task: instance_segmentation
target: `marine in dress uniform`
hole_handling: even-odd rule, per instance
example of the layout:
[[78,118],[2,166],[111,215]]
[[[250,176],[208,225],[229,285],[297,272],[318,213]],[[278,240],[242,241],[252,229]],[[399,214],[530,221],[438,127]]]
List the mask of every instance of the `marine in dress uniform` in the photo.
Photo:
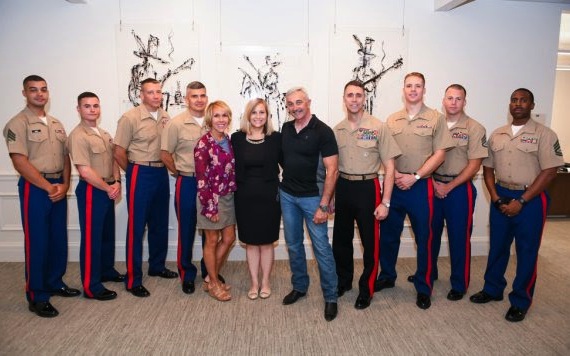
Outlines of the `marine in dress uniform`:
[[203,118],[208,99],[205,86],[199,82],[192,82],[187,86],[186,95],[187,110],[170,120],[162,132],[161,137],[161,159],[176,178],[175,210],[178,221],[178,238],[177,265],[184,293],[191,294],[195,291],[195,281],[197,269],[192,263],[192,252],[196,231],[196,217],[197,211],[196,206],[197,186],[194,157],[194,147],[205,131],[195,118]]
[[141,82],[141,105],[132,109],[124,114],[119,120],[115,137],[115,144],[114,155],[121,168],[126,171],[126,189],[128,213],[128,221],[126,245],[127,276],[125,281],[127,290],[137,297],[147,297],[151,294],[142,284],[142,242],[145,228],[148,224],[149,264],[148,276],[158,276],[164,278],[177,278],[178,274],[166,268],[165,263],[168,247],[169,182],[167,169],[160,159],[160,139],[162,130],[170,118],[166,112],[161,108],[162,100],[162,91],[160,82],[150,78]]
[[375,285],[375,291],[394,287],[397,276],[395,268],[399,251],[400,239],[403,228],[405,216],[409,216],[417,247],[417,267],[414,282],[417,293],[416,305],[423,310],[430,307],[434,276],[433,271],[434,235],[432,227],[434,197],[432,173],[444,160],[446,150],[454,145],[443,116],[435,110],[429,108],[422,103],[425,87],[424,74],[413,72],[406,75],[403,90],[406,108],[389,116],[386,122],[402,153],[396,160],[395,184],[389,213],[386,219],[381,222],[380,255],[380,264],[381,270]]
[[473,227],[473,215],[477,193],[471,178],[479,171],[483,157],[487,157],[486,132],[484,127],[476,121],[465,114],[464,109],[466,102],[466,90],[460,84],[452,84],[446,89],[443,101],[447,123],[455,146],[451,150],[447,151],[445,161],[433,174],[435,198],[434,203],[434,216],[433,221],[435,245],[434,250],[434,270],[437,271],[437,258],[440,250],[441,238],[445,222],[447,230],[451,264],[451,273],[450,277],[451,289],[447,295],[447,299],[454,301],[462,299],[469,285],[470,279],[471,245],[470,241]]
[[22,222],[25,240],[25,261],[26,297],[29,303],[29,310],[42,317],[55,317],[60,313],[50,304],[50,296],[55,295],[70,297],[80,295],[79,290],[67,287],[62,278],[66,271],[68,251],[67,238],[67,201],[66,197],[70,180],[70,161],[65,145],[67,137],[62,123],[45,112],[45,106],[49,99],[49,92],[46,81],[40,76],[32,75],[24,78],[22,95],[26,98],[26,108],[9,120],[4,128],[3,133],[12,162],[20,177],[18,183]]
[[[359,281],[359,293],[355,303],[355,309],[364,309],[369,306],[374,292],[374,285],[378,271],[378,261],[380,234],[379,221],[385,219],[388,214],[394,181],[394,158],[401,154],[387,126],[364,111],[365,92],[363,84],[358,81],[350,81],[345,85],[343,98],[347,113],[347,117],[333,128],[339,151],[339,177],[337,181],[335,197],[335,213],[332,245],[338,279],[338,292],[339,296],[352,289],[352,282],[354,271],[353,255],[354,221],[356,220],[363,249],[363,257],[364,269]],[[384,168],[383,188],[377,175],[382,164]]]
[[491,197],[490,218],[490,248],[485,275],[485,282],[483,290],[471,296],[470,300],[475,303],[483,303],[502,300],[507,283],[504,275],[508,264],[512,242],[515,241],[517,260],[516,273],[509,299],[511,306],[504,317],[509,321],[514,322],[522,321],[531,305],[536,282],[538,254],[550,199],[545,190],[550,182],[555,178],[557,170],[564,162],[557,136],[552,130],[530,119],[531,112],[534,108],[534,97],[531,91],[521,87],[511,94],[509,109],[513,119],[512,124],[501,127],[494,131],[489,139],[489,157],[483,161],[485,183]]
[[113,139],[108,132],[97,126],[97,121],[100,116],[100,101],[96,94],[89,92],[84,92],[78,96],[78,103],[77,110],[82,120],[69,135],[67,146],[71,157],[80,175],[80,179],[75,191],[77,198],[81,235],[80,258],[80,265],[84,296],[89,299],[106,300],[116,299],[117,293],[106,288],[101,282],[106,281],[124,282],[124,276],[115,270],[115,200],[121,195],[121,180],[119,167],[113,157]]

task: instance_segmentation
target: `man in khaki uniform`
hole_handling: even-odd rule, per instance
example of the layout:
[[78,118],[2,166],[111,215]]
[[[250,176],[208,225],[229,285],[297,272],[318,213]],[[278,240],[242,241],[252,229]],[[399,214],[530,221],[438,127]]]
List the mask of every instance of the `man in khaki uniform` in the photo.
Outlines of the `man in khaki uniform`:
[[470,240],[473,227],[473,215],[477,193],[472,179],[479,170],[483,158],[487,157],[486,134],[485,128],[475,120],[466,115],[464,108],[466,104],[466,91],[464,87],[458,84],[452,84],[446,89],[443,101],[447,124],[455,145],[451,150],[447,151],[445,161],[433,174],[435,195],[433,224],[435,245],[434,250],[434,273],[437,277],[437,260],[440,248],[442,234],[445,222],[447,229],[451,263],[451,289],[447,295],[447,299],[454,301],[462,299],[469,285],[471,248]]
[[475,303],[483,303],[502,300],[506,282],[504,276],[510,256],[510,247],[515,238],[517,260],[516,273],[509,299],[511,306],[505,316],[506,320],[516,322],[523,320],[532,302],[536,282],[538,254],[549,203],[546,188],[555,177],[557,170],[564,162],[557,136],[552,130],[531,119],[531,111],[535,108],[534,97],[531,91],[525,88],[520,88],[511,93],[509,109],[513,120],[511,125],[506,125],[495,130],[489,138],[489,157],[483,161],[485,182],[492,202],[490,209],[490,248],[483,290],[471,296],[470,300]]
[[67,287],[62,278],[66,271],[68,251],[67,240],[67,203],[66,194],[69,188],[70,178],[70,161],[65,145],[67,137],[62,123],[46,113],[45,107],[49,99],[49,92],[46,81],[41,76],[31,75],[24,79],[22,93],[26,100],[26,107],[9,121],[4,128],[3,133],[14,168],[21,175],[18,183],[22,222],[25,238],[25,259],[26,297],[29,303],[29,310],[42,317],[56,317],[59,313],[49,302],[51,295],[70,297],[80,295],[79,290]]
[[[369,306],[374,292],[374,285],[378,271],[379,235],[379,221],[385,219],[388,214],[394,181],[394,158],[401,153],[387,126],[364,111],[365,92],[361,81],[350,81],[345,85],[343,98],[347,113],[347,117],[333,128],[339,151],[339,177],[336,185],[335,202],[335,216],[332,245],[338,279],[338,292],[339,296],[352,289],[352,282],[354,270],[353,253],[354,221],[356,220],[363,249],[364,269],[359,281],[359,294],[355,303],[355,309],[364,309]],[[377,175],[382,164],[384,168],[383,190]]]
[[127,269],[126,288],[134,295],[138,297],[147,297],[151,294],[142,284],[142,242],[145,229],[148,223],[149,264],[148,276],[158,276],[164,278],[176,278],[178,274],[166,268],[165,263],[168,247],[169,182],[167,169],[160,159],[160,139],[162,130],[170,118],[162,108],[162,91],[160,82],[152,78],[148,78],[141,82],[141,105],[132,109],[124,114],[119,121],[115,138],[114,156],[121,168],[126,171],[126,188],[128,212],[128,222],[126,248]]
[[81,275],[85,297],[90,299],[103,300],[111,300],[116,298],[117,292],[106,289],[101,282],[107,281],[124,282],[125,277],[114,269],[115,255],[115,200],[121,195],[121,180],[119,167],[113,157],[113,139],[108,132],[97,126],[97,122],[101,112],[99,99],[96,94],[89,92],[79,94],[77,108],[81,121],[69,135],[67,146],[71,157],[80,175],[80,180],[75,191],[77,198],[81,236],[80,259]]
[[178,221],[178,245],[177,262],[178,270],[182,283],[182,289],[185,294],[192,294],[195,290],[195,281],[197,269],[192,263],[192,252],[196,230],[196,206],[197,184],[195,175],[194,148],[199,139],[205,132],[202,127],[202,123],[197,121],[197,119],[203,120],[204,115],[208,100],[205,86],[201,82],[193,81],[186,87],[186,102],[189,109],[170,120],[162,132],[161,139],[161,159],[176,178],[175,209]]
[[395,159],[395,185],[388,217],[381,222],[380,255],[381,271],[375,286],[376,291],[394,287],[397,276],[395,267],[398,255],[401,235],[406,214],[409,215],[417,246],[417,268],[414,280],[417,296],[416,305],[423,310],[431,306],[430,298],[433,286],[433,262],[434,234],[431,226],[433,213],[433,181],[430,176],[445,159],[445,151],[453,145],[444,117],[436,111],[424,105],[425,81],[423,74],[412,72],[405,76],[403,92],[405,103],[405,108],[389,116],[386,122],[403,154]]

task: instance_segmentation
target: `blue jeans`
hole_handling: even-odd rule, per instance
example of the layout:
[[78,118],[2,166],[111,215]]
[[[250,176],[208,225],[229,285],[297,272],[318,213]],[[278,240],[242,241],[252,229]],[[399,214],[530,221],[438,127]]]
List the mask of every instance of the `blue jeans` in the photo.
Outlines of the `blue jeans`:
[[290,267],[292,274],[291,280],[294,290],[306,293],[309,286],[309,277],[307,271],[306,256],[304,246],[304,240],[303,219],[307,227],[311,239],[313,251],[318,265],[322,291],[326,302],[337,302],[337,279],[335,263],[327,232],[328,228],[327,223],[316,224],[312,221],[315,211],[318,209],[321,197],[295,197],[280,189],[280,198],[284,228],[284,234],[288,250]]

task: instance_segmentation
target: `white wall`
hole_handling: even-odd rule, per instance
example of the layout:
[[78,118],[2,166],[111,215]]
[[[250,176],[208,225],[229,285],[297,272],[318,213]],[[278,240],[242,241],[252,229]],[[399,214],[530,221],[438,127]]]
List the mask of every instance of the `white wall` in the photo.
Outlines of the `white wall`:
[[555,88],[555,94],[553,106],[553,113],[552,128],[557,134],[560,141],[563,154],[566,162],[570,162],[570,100],[567,99],[570,98],[570,71],[566,70],[558,70],[556,73]]
[[[20,92],[22,78],[33,73],[47,78],[51,94],[50,113],[62,120],[69,132],[79,120],[75,111],[75,99],[78,93],[89,90],[100,94],[103,110],[101,126],[114,133],[120,112],[115,31],[120,24],[145,23],[193,23],[200,36],[200,79],[207,84],[210,100],[217,99],[225,83],[218,71],[220,43],[265,44],[307,44],[312,64],[312,76],[303,85],[309,89],[313,100],[312,110],[332,125],[341,116],[329,107],[329,89],[325,84],[329,79],[329,37],[335,26],[405,28],[409,35],[407,69],[425,73],[427,81],[426,103],[439,108],[444,87],[453,82],[463,83],[468,91],[468,112],[491,131],[506,122],[508,98],[515,88],[526,87],[534,91],[537,104],[536,113],[545,114],[547,124],[551,118],[560,15],[561,11],[570,9],[569,5],[488,0],[478,0],[449,12],[433,12],[433,0],[406,1],[400,0],[295,0],[275,2],[256,0],[189,0],[89,0],[87,5],[75,5],[62,0],[1,0],[0,5],[0,73],[5,90],[0,97],[0,119],[4,123],[25,105]],[[0,209],[0,260],[22,260],[22,235],[19,222],[15,173],[8,158],[5,145],[0,145]],[[473,253],[486,254],[488,208],[479,177],[477,184],[480,192],[476,210]],[[74,200],[70,196],[70,259],[77,260],[78,232]],[[117,208],[118,258],[123,258],[126,213],[124,203]],[[171,213],[170,258],[174,260],[176,219]],[[414,255],[413,242],[405,231],[401,254]],[[395,111],[401,106],[400,102],[386,103],[386,112]],[[233,258],[243,258],[243,250],[239,247],[233,250]],[[283,243],[280,239],[277,254],[284,257]]]

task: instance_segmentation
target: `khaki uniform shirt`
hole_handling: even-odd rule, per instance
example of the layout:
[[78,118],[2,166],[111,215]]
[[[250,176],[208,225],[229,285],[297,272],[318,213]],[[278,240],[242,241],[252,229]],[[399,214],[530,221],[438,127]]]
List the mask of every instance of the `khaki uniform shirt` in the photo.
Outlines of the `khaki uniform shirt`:
[[158,110],[158,119],[155,120],[144,105],[140,105],[125,113],[119,120],[115,137],[115,144],[127,150],[128,161],[160,161],[160,141],[162,129],[170,119],[168,113],[161,109]]
[[531,185],[542,170],[565,165],[557,136],[552,130],[530,118],[514,137],[510,124],[499,128],[492,133],[489,139],[489,156],[483,162],[483,166],[494,168],[496,180],[509,184],[520,185]]
[[65,130],[61,122],[51,116],[46,115],[47,125],[28,108],[26,108],[9,120],[4,128],[3,132],[7,145],[9,153],[14,153],[21,154],[27,157],[30,163],[41,173],[57,173],[63,171],[65,162],[65,157],[68,153],[65,145],[67,137]]
[[110,180],[114,179],[113,165],[114,161],[113,154],[113,140],[110,134],[106,131],[98,127],[100,136],[90,127],[83,123],[79,123],[70,134],[68,139],[67,146],[74,164],[79,165],[88,166],[94,170],[100,177],[106,180]]
[[424,105],[419,113],[410,120],[408,115],[405,109],[392,114],[386,120],[387,125],[390,129],[395,140],[403,154],[395,160],[396,170],[402,173],[412,173],[417,171],[436,150],[452,148],[454,144],[451,138],[444,116],[440,113]]
[[178,115],[168,122],[161,134],[161,149],[168,152],[173,155],[175,166],[178,171],[186,173],[195,173],[194,148],[199,140],[205,132],[199,123],[193,117],[188,110]]
[[445,161],[436,171],[437,174],[448,176],[458,176],[468,164],[469,160],[474,159],[487,158],[488,152],[486,138],[486,131],[484,127],[476,121],[468,116],[463,114],[450,130],[451,136],[454,143],[454,147],[446,153]]
[[378,173],[382,162],[401,155],[401,151],[392,137],[388,127],[376,118],[365,112],[358,128],[352,130],[347,117],[333,128],[339,151],[339,171],[348,174],[361,174]]

